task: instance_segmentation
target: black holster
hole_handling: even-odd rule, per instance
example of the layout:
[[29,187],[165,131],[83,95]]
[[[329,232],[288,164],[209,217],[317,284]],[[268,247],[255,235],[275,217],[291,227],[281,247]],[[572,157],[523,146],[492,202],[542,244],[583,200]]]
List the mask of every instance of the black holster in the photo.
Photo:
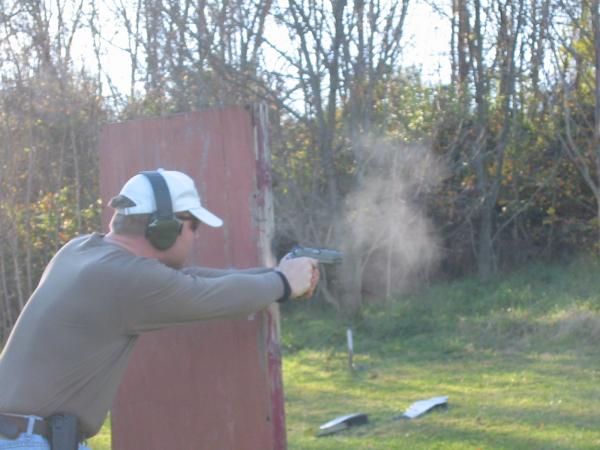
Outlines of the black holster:
[[78,420],[76,416],[67,414],[56,414],[46,418],[46,420],[49,426],[49,440],[51,450],[78,450],[79,438]]

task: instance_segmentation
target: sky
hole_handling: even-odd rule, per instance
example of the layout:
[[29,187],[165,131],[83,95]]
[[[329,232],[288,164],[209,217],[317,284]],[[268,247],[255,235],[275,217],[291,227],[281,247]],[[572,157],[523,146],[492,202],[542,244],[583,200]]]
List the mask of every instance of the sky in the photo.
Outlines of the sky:
[[[404,66],[415,66],[420,68],[424,79],[432,83],[449,82],[450,76],[450,63],[448,55],[448,50],[450,38],[450,26],[449,19],[441,17],[425,0],[413,0],[410,5],[405,28],[404,46],[402,56]],[[111,20],[102,24],[103,32],[112,34],[111,44],[104,41],[104,54],[102,62],[102,68],[110,77],[113,83],[121,93],[128,93],[130,89],[130,62],[129,55],[118,47],[127,48],[126,32],[113,26]],[[75,42],[73,51],[80,63],[94,67],[96,63],[92,49],[86,39],[81,39]],[[269,50],[265,47],[266,65],[277,65],[275,54],[269,55]],[[100,11],[105,17],[110,16],[110,11]],[[448,6],[438,2],[437,8],[444,8]],[[101,1],[101,8],[106,8],[105,4]]]
[[[407,46],[404,52],[405,63],[409,65],[413,64],[421,67],[424,78],[433,82],[449,82],[451,73],[449,53],[451,34],[450,20],[439,15],[430,5],[421,1],[412,5],[406,25]],[[439,9],[444,7],[443,2],[437,1]]]

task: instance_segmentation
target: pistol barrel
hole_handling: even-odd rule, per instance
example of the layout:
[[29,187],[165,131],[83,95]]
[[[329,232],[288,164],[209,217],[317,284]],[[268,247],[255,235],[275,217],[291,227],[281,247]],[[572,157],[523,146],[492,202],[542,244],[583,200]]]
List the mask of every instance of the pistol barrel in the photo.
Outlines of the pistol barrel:
[[341,262],[343,257],[342,252],[335,250],[323,248],[319,248],[301,247],[298,246],[293,249],[291,253],[293,257],[310,257],[316,259],[320,262],[326,264],[336,264]]

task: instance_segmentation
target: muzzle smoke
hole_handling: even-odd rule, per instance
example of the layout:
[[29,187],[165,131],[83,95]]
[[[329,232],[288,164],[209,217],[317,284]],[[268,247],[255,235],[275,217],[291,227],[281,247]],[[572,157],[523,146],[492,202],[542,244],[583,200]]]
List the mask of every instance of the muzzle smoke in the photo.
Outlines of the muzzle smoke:
[[355,290],[382,298],[412,286],[432,271],[439,259],[440,254],[437,236],[426,209],[427,200],[439,185],[444,175],[441,164],[429,149],[421,145],[394,144],[388,141],[372,139],[364,139],[362,146],[364,158],[362,166],[363,170],[358,176],[359,182],[356,190],[348,196],[345,211],[343,250],[352,258],[354,283],[362,283],[362,286],[355,286]]

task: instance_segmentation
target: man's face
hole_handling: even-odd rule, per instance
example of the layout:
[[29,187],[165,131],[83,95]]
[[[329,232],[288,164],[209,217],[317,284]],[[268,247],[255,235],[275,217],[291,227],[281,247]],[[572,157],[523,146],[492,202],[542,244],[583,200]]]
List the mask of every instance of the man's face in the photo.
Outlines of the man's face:
[[183,223],[182,230],[175,243],[171,248],[167,250],[169,254],[167,265],[176,268],[182,268],[192,254],[194,246],[194,240],[197,229],[199,225],[199,221],[195,218],[191,217],[186,217],[181,219]]

